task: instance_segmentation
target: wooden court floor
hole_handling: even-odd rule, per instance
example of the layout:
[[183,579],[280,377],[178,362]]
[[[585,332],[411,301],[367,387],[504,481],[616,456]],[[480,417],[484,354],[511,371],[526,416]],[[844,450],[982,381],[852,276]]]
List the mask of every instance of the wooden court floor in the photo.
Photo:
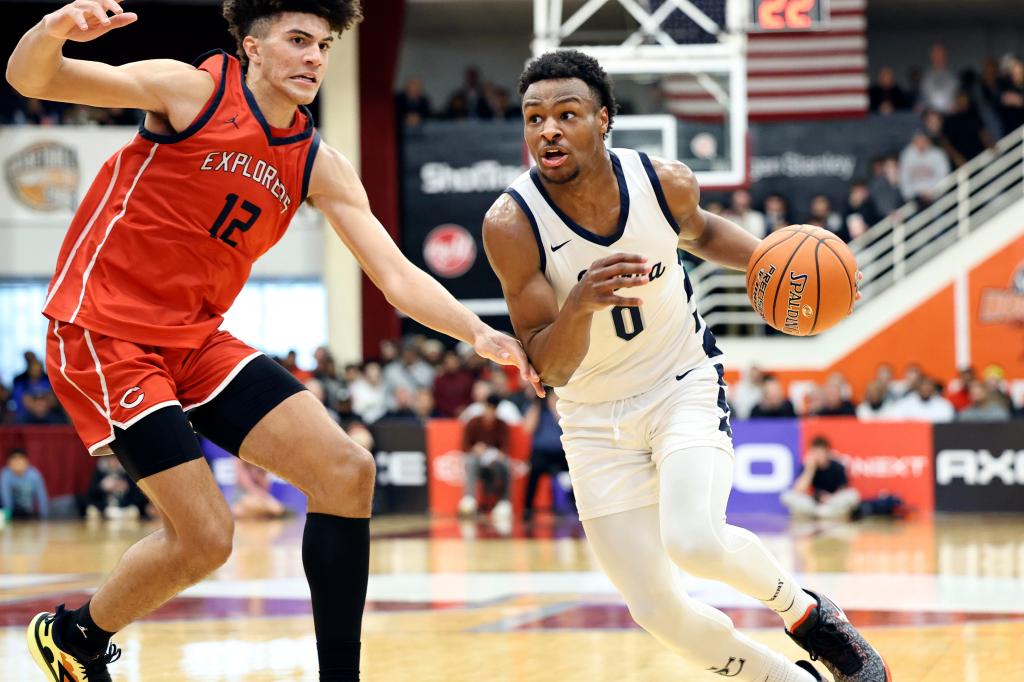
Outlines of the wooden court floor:
[[[531,527],[415,517],[375,519],[369,602],[364,628],[363,679],[372,682],[543,682],[698,681],[707,679],[634,626],[624,606],[597,568],[575,520],[542,519]],[[783,518],[732,518],[759,533],[777,556],[799,574],[805,584],[830,594],[890,662],[896,682],[1024,682],[1024,516],[941,516],[916,520],[835,525],[792,525]],[[234,556],[219,572],[115,637],[125,654],[111,669],[115,681],[182,680],[235,681],[316,680],[315,646],[300,558],[302,519],[238,524]],[[44,680],[24,650],[24,625],[32,615],[61,601],[77,607],[125,548],[155,526],[132,521],[90,523],[13,524],[0,531],[0,680],[19,682]],[[800,653],[784,635],[777,619],[752,601],[719,584],[684,578],[691,594],[724,609],[751,636],[796,658]]]

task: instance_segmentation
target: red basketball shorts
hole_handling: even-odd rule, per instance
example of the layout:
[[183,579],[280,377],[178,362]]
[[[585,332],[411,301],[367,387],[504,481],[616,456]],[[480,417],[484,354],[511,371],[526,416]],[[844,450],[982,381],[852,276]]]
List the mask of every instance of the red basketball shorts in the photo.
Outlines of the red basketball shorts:
[[114,426],[124,430],[156,410],[176,404],[186,411],[204,404],[216,397],[246,365],[262,354],[225,331],[215,331],[199,349],[152,347],[103,335],[68,323],[51,321],[48,329],[46,360],[47,371],[55,394],[74,424],[77,432],[92,455],[111,454],[109,445],[115,438]]

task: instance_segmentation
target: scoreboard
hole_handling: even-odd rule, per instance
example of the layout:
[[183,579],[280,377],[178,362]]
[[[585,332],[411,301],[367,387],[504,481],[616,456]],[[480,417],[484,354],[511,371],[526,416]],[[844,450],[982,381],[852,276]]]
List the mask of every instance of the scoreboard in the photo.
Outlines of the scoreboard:
[[810,31],[827,29],[829,23],[828,0],[752,0],[752,12],[751,31],[766,33],[784,31]]

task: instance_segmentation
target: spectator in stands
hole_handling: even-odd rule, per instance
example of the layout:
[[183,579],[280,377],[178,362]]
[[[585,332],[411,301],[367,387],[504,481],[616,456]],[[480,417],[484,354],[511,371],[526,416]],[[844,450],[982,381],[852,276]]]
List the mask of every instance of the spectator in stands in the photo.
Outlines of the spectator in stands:
[[706,211],[718,216],[723,216],[726,212],[724,204],[720,201],[712,199],[706,202],[705,207]]
[[750,418],[794,418],[796,414],[793,404],[786,396],[782,385],[774,375],[765,375],[762,384],[763,395],[761,401],[751,410]]
[[519,106],[511,100],[508,90],[495,84],[487,83],[484,87],[486,101],[492,117],[497,120],[516,120],[520,119],[522,114]]
[[811,199],[809,217],[806,224],[819,226],[830,231],[845,242],[849,242],[849,235],[841,217],[837,212],[833,211],[830,199],[825,194],[818,194]]
[[937,187],[942,180],[950,171],[950,163],[945,153],[934,146],[924,130],[917,130],[911,142],[900,155],[900,191],[904,197],[917,200],[920,204],[927,205],[934,200]]
[[400,352],[400,348],[398,342],[392,339],[384,339],[379,344],[379,363],[382,368],[399,358]]
[[389,395],[393,395],[395,390],[400,387],[406,388],[409,392],[411,405],[411,397],[416,389],[433,386],[435,370],[421,359],[414,343],[410,341],[403,346],[399,357],[388,363],[384,368],[382,374],[384,383]]
[[751,366],[748,371],[742,373],[740,379],[729,392],[729,402],[735,418],[742,420],[749,418],[754,407],[762,400],[765,375],[761,369],[755,366]]
[[804,516],[827,519],[849,519],[860,503],[860,495],[856,489],[850,486],[844,465],[835,458],[830,442],[822,436],[818,436],[813,439],[805,457],[803,469],[791,488],[782,494],[781,501],[794,516]]
[[51,389],[41,387],[37,387],[24,394],[21,401],[24,410],[16,417],[16,423],[26,425],[36,425],[59,424],[67,423],[67,418]]
[[449,120],[466,120],[469,116],[468,108],[465,96],[460,93],[455,93],[449,99],[442,118]]
[[485,86],[480,77],[479,68],[471,66],[464,71],[464,80],[462,86],[452,94],[449,104],[449,109],[452,109],[451,104],[457,100],[461,100],[465,113],[465,117],[476,119],[488,119],[493,118],[494,113],[488,104]]
[[777,194],[771,194],[766,197],[764,201],[764,214],[767,233],[771,233],[778,229],[788,226],[792,223],[788,213],[788,204],[785,198]]
[[389,397],[382,378],[380,365],[375,362],[368,362],[363,369],[362,376],[349,386],[353,409],[366,423],[371,424],[380,418],[387,410]]
[[533,505],[538,484],[541,477],[546,474],[554,478],[569,470],[561,440],[562,431],[559,425],[554,391],[548,390],[547,396],[543,399],[537,398],[528,409],[522,426],[531,439],[530,470],[524,499],[523,516],[524,521],[528,521],[532,518],[534,511]]
[[934,379],[923,375],[916,383],[914,390],[896,403],[893,407],[892,415],[894,419],[924,421],[935,423],[952,422],[955,416],[955,411],[951,403],[941,395],[941,388]]
[[893,69],[888,66],[884,66],[879,69],[875,83],[870,86],[869,91],[870,111],[886,115],[892,114],[894,111],[911,109],[913,103],[908,93],[896,83]]
[[485,494],[494,496],[499,500],[491,512],[495,518],[506,519],[511,516],[512,508],[509,501],[510,485],[510,472],[507,455],[510,441],[508,425],[496,415],[500,400],[495,396],[488,396],[483,413],[470,419],[465,427],[463,441],[465,473],[465,491],[458,508],[460,514],[467,515],[475,513],[479,505],[477,498],[477,483],[482,481]]
[[869,186],[870,193],[875,206],[883,217],[893,214],[904,202],[904,198],[900,191],[899,181],[900,177],[899,163],[896,156],[891,155],[880,157],[872,161],[873,176]]
[[1005,133],[1002,128],[1001,120],[999,115],[1001,110],[1000,97],[1004,82],[998,63],[995,58],[989,56],[984,60],[980,77],[976,84],[977,100],[982,116],[994,134],[996,138],[1002,137]]
[[948,57],[945,47],[939,43],[934,43],[930,51],[930,58],[931,66],[924,74],[921,81],[918,104],[919,109],[933,109],[943,114],[951,112],[953,108],[955,95],[960,86],[957,77],[948,69]]
[[479,380],[474,383],[472,391],[473,402],[462,411],[459,418],[464,421],[468,421],[484,413],[491,398],[496,399],[497,416],[507,424],[514,425],[521,423],[523,418],[522,414],[513,402],[496,394],[494,385],[490,381]]
[[864,401],[857,406],[856,413],[857,418],[863,421],[871,421],[888,419],[892,402],[889,395],[887,386],[883,381],[875,380],[867,384]]
[[959,412],[958,421],[973,422],[995,422],[1008,421],[1012,416],[1011,411],[1001,396],[994,394],[986,383],[976,378],[970,382],[968,389],[970,398],[970,404]]
[[[890,383],[890,387],[893,397],[900,400],[913,392],[919,380],[923,377],[923,373],[919,364],[912,362],[906,365],[902,379],[891,378]],[[883,368],[880,364],[879,371]]]
[[420,351],[423,360],[434,370],[435,374],[441,364],[445,350],[444,344],[439,339],[427,339],[423,341]]
[[1024,125],[1024,60],[1014,57],[1008,60],[1007,76],[1001,87],[999,95],[999,113],[1004,136]]
[[982,378],[988,387],[992,398],[1000,401],[1012,412],[1014,407],[1007,388],[1005,378],[1005,370],[999,365],[992,364],[987,366],[983,372]]
[[726,213],[727,217],[759,239],[765,238],[766,233],[765,215],[751,207],[751,195],[747,190],[742,189],[732,192],[730,207]]
[[433,393],[431,389],[421,388],[416,390],[412,409],[416,416],[422,423],[427,423],[430,419],[441,418],[445,416],[436,408],[434,402]]
[[322,403],[330,416],[333,420],[340,424],[341,422],[340,417],[334,409],[333,405],[335,401],[330,399],[322,382],[314,377],[311,377],[302,382],[305,387],[310,393],[314,397]]
[[313,377],[313,373],[298,366],[297,357],[297,352],[294,350],[289,350],[286,356],[280,360],[280,364],[294,376],[298,381],[303,382]]
[[49,511],[49,502],[44,479],[39,470],[30,465],[27,452],[20,448],[14,448],[8,452],[5,466],[0,473],[0,502],[5,518],[24,519],[38,519],[47,518]]
[[155,512],[145,495],[131,479],[116,457],[111,456],[97,458],[97,465],[92,475],[88,489],[78,500],[80,511],[87,519],[97,519],[103,517],[108,519],[135,518],[150,518]]
[[986,128],[982,119],[966,91],[961,90],[957,94],[953,112],[944,119],[942,126],[942,146],[953,162],[954,167],[959,167],[994,144]]
[[391,421],[419,421],[420,417],[414,410],[414,403],[415,393],[407,386],[401,385],[396,387],[391,395],[391,406],[380,419]]
[[0,383],[0,426],[14,422],[14,411],[11,391],[4,385]]
[[851,185],[846,208],[843,219],[843,223],[850,240],[855,239],[864,233],[867,229],[880,221],[883,216],[874,205],[868,184],[863,181],[854,181]]
[[886,401],[891,401],[898,397],[895,387],[893,386],[894,378],[894,373],[892,365],[887,362],[882,362],[877,365],[873,381],[879,383],[884,391]]
[[274,497],[270,492],[272,480],[269,473],[262,469],[236,457],[236,498],[231,507],[232,513],[236,519],[275,519],[284,517],[287,511],[283,504]]
[[922,127],[932,144],[935,148],[943,149],[943,133],[942,131],[944,118],[942,114],[934,110],[928,110],[924,111],[921,117],[922,121]]
[[429,98],[423,91],[422,82],[419,78],[414,77],[407,80],[401,92],[396,95],[395,102],[397,117],[401,125],[407,128],[415,128],[433,116]]
[[972,400],[970,392],[970,385],[976,378],[974,370],[972,366],[967,366],[960,369],[957,378],[949,382],[946,388],[946,396],[957,412],[959,413],[971,404]]
[[15,377],[12,383],[12,400],[14,404],[15,420],[19,423],[25,423],[29,421],[29,409],[25,399],[30,396],[37,397],[46,393],[52,393],[50,382],[44,371],[43,365],[32,351],[25,351],[24,356],[26,364],[26,370]]
[[842,387],[838,384],[834,382],[827,382],[821,389],[821,395],[822,403],[817,412],[811,414],[818,416],[856,416],[856,409],[850,400],[844,397]]
[[447,351],[444,355],[441,367],[434,379],[433,388],[434,402],[437,410],[445,417],[457,417],[473,400],[472,392],[475,379],[473,373],[463,366],[458,355],[453,351]]
[[314,352],[314,358],[316,362],[316,367],[313,372],[313,377],[322,383],[325,393],[325,401],[328,406],[332,407],[340,394],[346,390],[345,384],[338,376],[335,360],[329,349],[325,346],[320,346]]

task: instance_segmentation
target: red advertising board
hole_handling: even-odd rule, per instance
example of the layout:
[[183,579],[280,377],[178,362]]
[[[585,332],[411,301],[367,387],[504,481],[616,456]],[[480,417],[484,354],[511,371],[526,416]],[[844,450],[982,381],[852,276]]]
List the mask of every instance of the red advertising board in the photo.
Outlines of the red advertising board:
[[[464,492],[464,477],[462,441],[464,423],[457,419],[435,419],[428,423],[426,429],[430,510],[432,514],[451,515],[456,513],[458,504]],[[529,470],[530,438],[519,425],[510,428],[510,451],[512,481],[511,500],[517,514],[521,513],[526,482]],[[550,507],[550,484],[546,476],[538,487],[535,504],[538,509]]]
[[932,424],[922,422],[861,422],[854,418],[809,418],[802,421],[802,442],[805,453],[813,437],[824,436],[830,441],[838,457],[844,464],[852,486],[856,488],[865,500],[888,494],[896,495],[913,511],[931,513],[934,509],[933,446]]

